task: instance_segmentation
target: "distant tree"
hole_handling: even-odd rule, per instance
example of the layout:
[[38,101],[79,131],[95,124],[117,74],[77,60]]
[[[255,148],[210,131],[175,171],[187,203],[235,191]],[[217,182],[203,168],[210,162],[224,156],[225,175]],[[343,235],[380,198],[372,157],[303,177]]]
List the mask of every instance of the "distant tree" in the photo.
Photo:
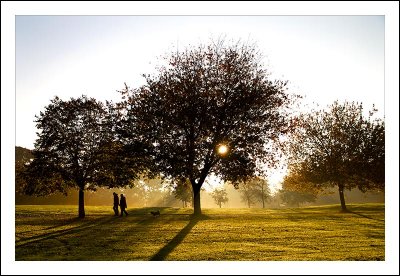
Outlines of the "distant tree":
[[226,190],[224,188],[218,189],[219,188],[215,189],[214,190],[211,195],[217,205],[221,208],[224,203],[228,202],[229,199],[228,199]]
[[[173,192],[173,190],[168,187],[164,187],[160,200],[160,206],[175,207],[180,206],[180,200],[178,200],[175,196]],[[182,203],[183,205],[183,202]]]
[[267,180],[259,177],[256,177],[251,180],[250,179],[251,185],[251,189],[254,195],[254,199],[262,203],[262,208],[265,208],[265,203],[271,196],[271,192]]
[[24,170],[25,164],[26,164],[30,163],[33,159],[33,155],[31,150],[21,147],[16,146],[15,149],[15,171],[17,179],[16,179],[15,183],[16,187],[16,193],[20,193],[22,191],[20,185],[22,181],[17,178],[21,176],[21,172]]
[[279,189],[279,194],[282,201],[290,206],[295,206],[299,207],[300,204],[308,202],[315,202],[317,197],[317,195],[311,193],[295,191],[281,189],[280,191]]
[[346,102],[341,104],[334,102],[328,111],[315,111],[301,116],[297,122],[297,130],[289,140],[290,149],[289,174],[293,182],[300,186],[306,183],[313,183],[317,188],[338,187],[342,211],[347,211],[343,190],[357,187],[362,191],[374,189],[383,190],[385,178],[384,169],[385,160],[384,141],[384,123],[381,119],[372,120],[375,110],[370,111],[368,117],[363,116],[363,105]]
[[267,200],[271,197],[271,192],[267,180],[257,176],[258,177],[253,177],[246,180],[240,183],[240,185],[236,185],[236,189],[237,188],[241,194],[241,200],[247,204],[249,208],[257,202],[261,203],[263,208],[265,208],[265,204]]
[[148,142],[143,148],[148,150],[144,156],[148,156],[152,159],[148,164],[151,171],[172,179],[188,179],[192,187],[194,202],[194,214],[201,214],[200,190],[207,177],[213,173],[225,181],[237,182],[255,174],[258,161],[274,163],[276,155],[264,144],[278,139],[280,135],[288,131],[287,108],[292,101],[286,92],[286,81],[273,81],[268,78],[269,74],[260,62],[261,56],[254,46],[238,43],[227,47],[222,41],[206,46],[202,45],[175,52],[165,58],[166,64],[159,67],[155,75],[145,75],[146,84],[138,89],[130,89],[126,86],[122,93],[124,101],[120,104],[126,108],[120,123],[121,140],[133,143],[140,141]]
[[79,218],[85,217],[84,202],[84,190],[93,190],[101,186],[113,187],[131,185],[131,181],[136,175],[134,170],[124,161],[122,147],[115,139],[108,123],[108,113],[104,105],[92,98],[82,97],[76,99],[72,98],[65,102],[56,96],[40,115],[36,117],[36,125],[39,130],[33,153],[33,160],[20,171],[17,178],[23,187],[24,192],[29,195],[43,196],[57,192],[66,193],[71,186],[79,189]]
[[184,208],[188,207],[188,203],[192,203],[192,199],[193,195],[191,186],[189,181],[187,180],[181,180],[176,183],[173,184],[173,193],[176,199],[177,199],[181,200]]
[[246,181],[242,183],[241,182],[240,186],[236,186],[240,193],[242,202],[246,203],[249,209],[250,207],[256,203],[257,200],[254,192],[253,183],[251,182]]
[[278,208],[282,206],[282,202],[283,202],[281,198],[279,190],[276,190],[271,196],[269,200],[269,206],[272,208]]

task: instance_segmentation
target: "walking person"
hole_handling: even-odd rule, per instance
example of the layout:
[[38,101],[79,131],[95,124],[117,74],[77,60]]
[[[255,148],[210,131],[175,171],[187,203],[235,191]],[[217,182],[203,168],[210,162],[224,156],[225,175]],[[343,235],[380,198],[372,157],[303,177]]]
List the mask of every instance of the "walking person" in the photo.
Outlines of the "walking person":
[[122,193],[120,196],[120,203],[121,213],[120,217],[121,215],[122,217],[125,212],[126,216],[128,216],[128,214],[126,210],[125,210],[127,207],[126,199],[124,195]]
[[119,198],[117,193],[113,192],[113,209],[116,217],[117,216],[119,215],[119,210],[118,205],[119,207]]

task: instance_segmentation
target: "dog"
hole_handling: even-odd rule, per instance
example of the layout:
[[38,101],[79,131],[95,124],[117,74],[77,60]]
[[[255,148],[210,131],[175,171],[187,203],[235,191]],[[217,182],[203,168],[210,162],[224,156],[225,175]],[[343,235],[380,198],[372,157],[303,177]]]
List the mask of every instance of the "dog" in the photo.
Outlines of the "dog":
[[149,212],[154,216],[152,217],[160,216],[160,211],[158,210],[157,211],[153,211]]

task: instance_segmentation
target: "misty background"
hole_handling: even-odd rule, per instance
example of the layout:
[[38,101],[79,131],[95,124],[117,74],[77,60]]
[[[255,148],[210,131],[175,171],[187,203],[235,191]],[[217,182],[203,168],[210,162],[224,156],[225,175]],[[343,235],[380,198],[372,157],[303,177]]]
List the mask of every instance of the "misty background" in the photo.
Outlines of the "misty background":
[[[142,179],[135,182],[134,188],[118,189],[99,188],[95,191],[85,191],[85,205],[100,206],[109,205],[112,213],[113,197],[113,191],[119,194],[123,193],[126,196],[128,208],[153,207],[168,207],[191,208],[191,203],[187,204],[175,196],[173,188],[167,183],[162,184],[160,179]],[[220,208],[212,196],[214,189],[225,189],[227,195],[228,201],[222,204],[222,208],[248,208],[248,202],[242,198],[243,191],[243,187],[236,189],[232,184],[220,182],[219,185],[205,183],[204,187],[201,192],[201,204],[202,208]],[[286,208],[330,204],[339,204],[337,188],[327,189],[316,197],[315,201],[298,203],[285,201],[280,194],[278,189],[270,185],[269,187],[271,191],[265,203],[265,208]],[[59,193],[42,197],[31,196],[25,195],[19,192],[19,187],[16,186],[15,205],[76,205],[78,201],[78,189],[70,189],[67,195]],[[350,191],[346,190],[345,193],[346,202],[350,203],[385,203],[385,192],[372,192],[370,191],[363,193],[356,188]],[[32,156],[30,150],[22,147],[16,147],[16,162],[27,162]],[[262,202],[254,200],[250,206],[253,208],[262,208]]]

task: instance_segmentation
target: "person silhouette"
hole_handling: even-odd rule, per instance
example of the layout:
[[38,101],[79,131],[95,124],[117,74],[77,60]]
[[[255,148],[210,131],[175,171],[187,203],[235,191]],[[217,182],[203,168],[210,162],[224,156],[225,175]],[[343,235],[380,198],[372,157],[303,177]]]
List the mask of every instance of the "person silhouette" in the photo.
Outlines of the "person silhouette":
[[116,217],[117,216],[119,215],[119,207],[118,209],[119,203],[119,198],[117,193],[113,192],[113,209]]
[[124,195],[122,193],[120,196],[120,203],[121,213],[120,217],[121,215],[122,217],[125,212],[126,216],[128,216],[128,214],[126,210],[125,210],[127,207],[126,199]]

